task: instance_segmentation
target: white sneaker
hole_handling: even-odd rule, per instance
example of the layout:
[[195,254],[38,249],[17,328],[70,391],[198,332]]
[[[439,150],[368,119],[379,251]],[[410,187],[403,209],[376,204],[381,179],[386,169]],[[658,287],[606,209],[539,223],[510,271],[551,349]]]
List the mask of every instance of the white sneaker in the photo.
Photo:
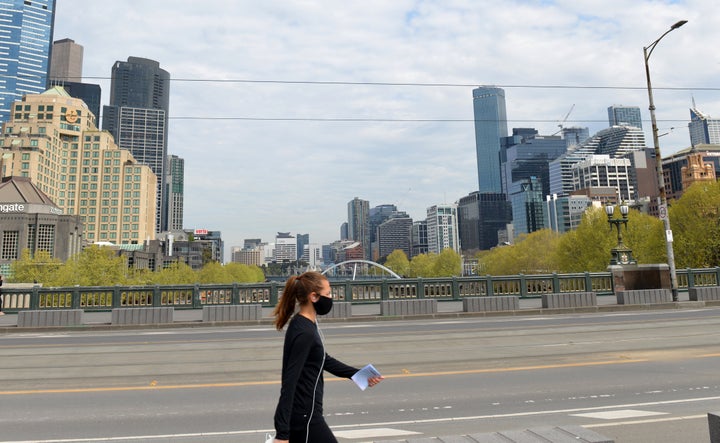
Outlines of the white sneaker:
[[0,312],[0,316],[5,315],[5,313],[1,311]]

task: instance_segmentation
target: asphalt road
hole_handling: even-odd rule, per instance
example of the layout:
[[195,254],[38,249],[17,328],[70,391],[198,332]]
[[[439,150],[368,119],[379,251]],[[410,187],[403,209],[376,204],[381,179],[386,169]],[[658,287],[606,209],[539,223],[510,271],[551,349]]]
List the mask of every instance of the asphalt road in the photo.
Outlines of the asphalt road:
[[[553,425],[581,425],[621,442],[708,442],[707,412],[720,412],[720,308],[539,316],[386,321],[321,324],[330,354],[356,367],[371,362],[387,377],[381,385],[363,392],[348,381],[326,376],[325,415],[342,443],[475,433]],[[18,332],[0,337],[0,442],[115,442],[122,441],[203,443],[214,442],[258,442],[272,427],[272,417],[278,394],[282,333],[265,326],[131,330],[48,332]]]

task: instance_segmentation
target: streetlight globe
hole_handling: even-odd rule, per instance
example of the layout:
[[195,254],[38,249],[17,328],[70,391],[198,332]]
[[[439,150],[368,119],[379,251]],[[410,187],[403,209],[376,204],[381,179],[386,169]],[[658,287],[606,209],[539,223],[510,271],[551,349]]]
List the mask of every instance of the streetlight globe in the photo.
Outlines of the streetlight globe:
[[608,203],[605,207],[605,211],[609,219],[614,213],[614,207],[613,205]]
[[622,204],[620,207],[620,211],[623,217],[625,217],[627,216],[629,212],[629,208],[626,204]]

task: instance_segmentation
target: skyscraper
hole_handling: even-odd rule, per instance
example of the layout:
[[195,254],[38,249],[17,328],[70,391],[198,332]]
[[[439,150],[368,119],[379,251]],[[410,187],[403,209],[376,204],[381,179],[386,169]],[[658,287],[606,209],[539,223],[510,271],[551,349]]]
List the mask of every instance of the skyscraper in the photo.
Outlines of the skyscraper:
[[611,105],[613,106],[608,107],[608,116],[609,126],[632,126],[638,128],[642,128],[642,121],[639,107],[635,106]]
[[82,79],[83,54],[84,50],[83,46],[76,43],[73,39],[66,38],[53,42],[52,47],[52,52],[49,70],[49,78],[51,82],[63,82],[67,81],[74,82],[80,82]]
[[113,65],[111,87],[110,105],[103,108],[102,128],[111,132],[120,147],[129,150],[138,161],[149,166],[158,178],[156,232],[168,231],[168,214],[164,211],[168,208],[165,182],[167,178],[166,167],[168,131],[169,94],[170,73],[160,68],[158,61],[129,56],[127,62],[118,61]]
[[67,38],[53,42],[49,70],[49,82],[50,86],[62,86],[70,96],[82,99],[87,105],[89,109],[96,117],[99,124],[101,96],[101,89],[99,85],[95,84],[82,83],[83,46],[76,43],[71,39]]
[[369,224],[369,201],[360,199],[356,197],[348,203],[348,238],[357,242],[362,246],[364,258],[369,260],[371,256]]
[[438,254],[444,250],[449,248],[459,253],[461,253],[458,226],[457,205],[453,204],[441,204],[427,208],[427,230],[428,252]]
[[504,192],[501,181],[500,164],[501,139],[508,136],[505,100],[505,94],[503,89],[494,87],[480,87],[473,90],[473,98],[475,131],[479,192],[486,192],[497,193]]
[[711,118],[710,116],[703,113],[695,108],[690,108],[691,120],[688,126],[690,134],[691,146],[695,146],[701,144],[720,144],[720,119]]
[[168,215],[168,231],[179,230],[183,230],[184,208],[184,159],[174,155],[169,155],[167,161],[167,168],[166,187],[167,197],[166,199],[168,206],[164,212]]
[[49,65],[54,26],[55,0],[35,0],[31,1],[11,0],[0,0],[0,70],[0,122],[8,121],[12,103],[29,93],[39,94],[47,90]]

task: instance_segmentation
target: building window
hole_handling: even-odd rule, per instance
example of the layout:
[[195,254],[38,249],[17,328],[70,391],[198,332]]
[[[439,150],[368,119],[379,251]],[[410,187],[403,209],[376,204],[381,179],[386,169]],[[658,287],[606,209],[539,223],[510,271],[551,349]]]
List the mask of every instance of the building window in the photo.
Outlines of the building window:
[[54,255],[55,231],[55,225],[40,225],[38,229],[37,250],[42,250],[47,251],[52,258]]
[[15,260],[19,258],[19,250],[18,246],[19,236],[19,231],[4,231],[3,234],[2,248],[0,251],[0,259],[7,260]]

